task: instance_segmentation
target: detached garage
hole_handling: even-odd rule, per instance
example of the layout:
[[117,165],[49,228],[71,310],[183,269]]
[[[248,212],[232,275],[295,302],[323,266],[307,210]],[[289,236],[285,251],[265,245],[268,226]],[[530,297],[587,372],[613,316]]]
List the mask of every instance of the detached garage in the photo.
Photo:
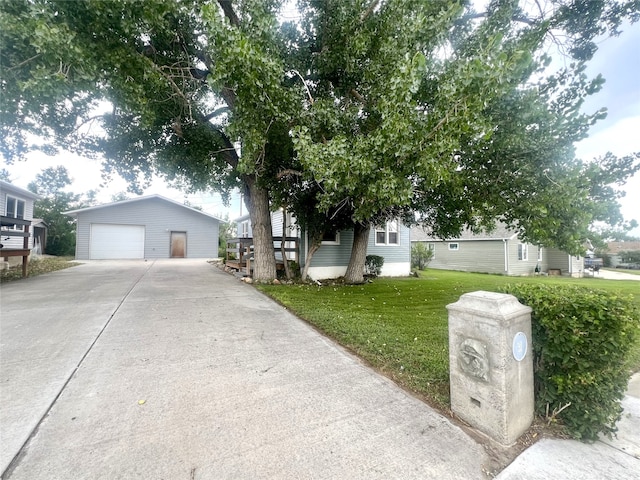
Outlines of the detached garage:
[[158,195],[144,197],[66,212],[64,213],[76,219],[76,259],[123,259],[186,258],[214,258],[218,256],[219,219],[195,209],[183,205]]

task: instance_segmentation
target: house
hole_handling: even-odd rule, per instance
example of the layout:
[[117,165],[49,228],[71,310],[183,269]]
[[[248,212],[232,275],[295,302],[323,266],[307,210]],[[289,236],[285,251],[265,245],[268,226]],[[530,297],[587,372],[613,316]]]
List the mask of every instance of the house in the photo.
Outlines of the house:
[[33,240],[33,245],[34,253],[39,254],[43,254],[47,245],[48,225],[43,219],[35,218],[32,220]]
[[607,251],[610,257],[611,268],[612,267],[626,266],[620,257],[620,253],[625,252],[634,252],[640,251],[640,241],[616,241],[607,243]]
[[[367,248],[367,255],[377,255],[385,258],[381,276],[405,276],[410,274],[410,255],[411,251],[410,236],[410,229],[397,220],[392,220],[381,226],[372,227]],[[353,239],[353,230],[344,230],[329,234],[325,238],[320,249],[313,255],[309,269],[309,276],[313,279],[337,278],[345,274],[350,258]],[[285,213],[280,209],[271,214],[273,236],[280,239],[285,232],[285,246],[288,251],[287,258],[298,262],[302,269],[305,265],[309,244],[308,236],[296,223],[295,218],[290,214],[286,214],[286,231],[283,232]],[[235,220],[237,228],[237,236],[241,238],[251,239],[252,233],[249,214]],[[283,260],[280,251],[280,241],[275,241],[276,260]],[[287,241],[286,238],[297,239]]]
[[584,274],[584,258],[573,256],[554,248],[547,248],[522,242],[518,238],[518,234],[499,224],[493,232],[475,234],[468,230],[463,231],[458,238],[443,240],[432,236],[420,226],[411,229],[411,243],[423,242],[433,251],[433,256],[428,268],[499,274],[515,276],[535,274],[536,271],[578,277]]
[[26,276],[26,270],[30,253],[34,245],[33,231],[30,227],[33,218],[34,202],[42,197],[32,192],[18,187],[0,179],[0,200],[1,234],[0,243],[2,244],[0,256],[8,263],[10,257],[22,257],[23,275]]
[[219,219],[208,214],[157,195],[153,195],[65,212],[76,219],[76,259],[139,259],[184,258],[214,258],[218,256]]

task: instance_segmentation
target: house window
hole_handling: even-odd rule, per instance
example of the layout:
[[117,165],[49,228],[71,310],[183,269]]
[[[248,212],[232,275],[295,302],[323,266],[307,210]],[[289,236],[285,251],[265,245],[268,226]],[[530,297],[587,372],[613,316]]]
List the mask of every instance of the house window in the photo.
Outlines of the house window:
[[428,248],[431,253],[431,260],[434,260],[436,256],[435,253],[436,252],[435,248],[435,244],[431,243],[429,245],[428,243]]
[[449,243],[448,245],[448,249],[451,251],[458,251],[459,249],[459,244],[457,243]]
[[518,260],[523,261],[527,261],[528,259],[528,245],[526,244],[518,244]]
[[543,259],[542,246],[540,246],[538,247],[537,256],[537,260],[538,262],[542,262]]
[[322,245],[340,245],[340,235],[339,231],[328,231],[323,234],[322,241]]
[[375,245],[399,245],[399,229],[397,220],[391,220],[384,225],[376,226],[375,231]]
[[240,237],[244,238],[248,238],[249,236],[249,222],[248,220],[246,221],[241,222],[241,233]]
[[[7,194],[6,201],[6,216],[11,218],[24,219],[25,211],[25,201],[11,196]],[[14,225],[13,228],[15,230],[24,230],[24,225]]]

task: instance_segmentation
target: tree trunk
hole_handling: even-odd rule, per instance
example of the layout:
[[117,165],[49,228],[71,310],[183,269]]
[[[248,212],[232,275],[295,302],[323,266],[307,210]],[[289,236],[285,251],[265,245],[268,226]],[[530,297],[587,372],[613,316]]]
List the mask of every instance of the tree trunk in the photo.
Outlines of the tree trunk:
[[283,208],[282,238],[280,245],[283,262],[285,273],[287,280],[292,280],[292,274],[288,260],[286,250],[286,242],[285,240],[287,236],[287,212],[286,208]]
[[370,224],[364,225],[357,223],[354,226],[354,239],[349,264],[345,276],[345,283],[350,284],[358,284],[364,282],[364,272],[368,241],[370,229]]
[[254,281],[259,282],[272,282],[276,277],[276,267],[268,191],[257,185],[255,177],[251,176],[245,176],[244,181],[246,186],[245,191],[245,204],[250,214],[253,240],[254,244],[253,277]]
[[320,236],[319,239],[314,240],[312,239],[308,240],[310,241],[309,249],[305,257],[305,263],[304,268],[301,274],[301,280],[305,282],[308,277],[308,271],[310,267],[313,256],[321,246],[322,236]]

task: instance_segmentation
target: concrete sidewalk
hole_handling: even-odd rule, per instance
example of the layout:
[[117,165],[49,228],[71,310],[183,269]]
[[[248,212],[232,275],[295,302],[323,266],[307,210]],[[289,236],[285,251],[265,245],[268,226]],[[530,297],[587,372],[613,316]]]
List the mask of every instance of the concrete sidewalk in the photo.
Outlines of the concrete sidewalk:
[[640,478],[640,373],[632,377],[627,394],[622,403],[624,410],[622,418],[618,425],[617,437],[610,439],[604,438],[592,444],[588,444],[571,440],[547,439],[538,442],[524,452],[510,465],[497,476],[496,480],[546,480],[550,478],[569,480],[636,480]]
[[227,478],[480,479],[489,460],[482,447],[451,422],[374,371],[260,293],[200,260],[143,262],[95,262],[45,276],[2,286],[2,456],[4,479],[222,479]]

